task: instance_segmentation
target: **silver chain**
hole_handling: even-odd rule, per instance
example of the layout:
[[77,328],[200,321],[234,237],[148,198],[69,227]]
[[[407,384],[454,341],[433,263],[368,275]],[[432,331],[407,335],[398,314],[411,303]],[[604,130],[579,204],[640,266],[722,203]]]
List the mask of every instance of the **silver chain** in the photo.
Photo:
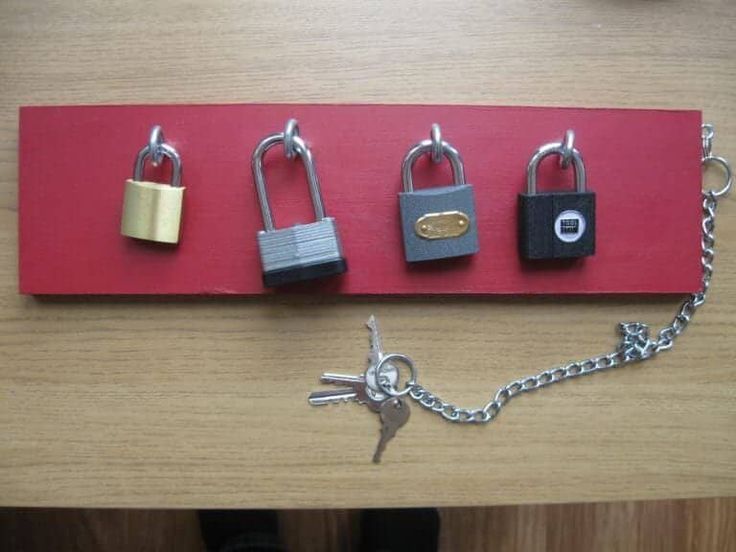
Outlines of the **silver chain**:
[[510,401],[518,395],[580,376],[586,375],[649,359],[661,352],[671,349],[675,340],[687,327],[697,309],[705,303],[713,274],[715,217],[718,199],[728,193],[733,179],[728,163],[724,160],[711,155],[713,132],[712,126],[703,124],[703,165],[714,161],[726,169],[727,182],[724,188],[718,191],[703,191],[702,198],[703,213],[701,246],[702,286],[701,290],[690,295],[682,304],[670,324],[660,330],[656,339],[650,339],[650,326],[641,322],[619,323],[618,328],[621,338],[617,348],[611,353],[592,357],[543,371],[538,374],[513,381],[499,388],[491,400],[483,408],[468,409],[446,402],[416,382],[409,386],[409,396],[425,408],[439,414],[448,421],[460,423],[490,423]]

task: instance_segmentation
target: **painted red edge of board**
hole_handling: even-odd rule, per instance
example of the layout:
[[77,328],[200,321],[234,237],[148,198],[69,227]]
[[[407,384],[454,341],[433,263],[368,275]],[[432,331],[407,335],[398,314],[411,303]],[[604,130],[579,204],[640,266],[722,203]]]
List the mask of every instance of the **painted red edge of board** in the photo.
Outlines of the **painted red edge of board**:
[[[195,294],[253,294],[285,292],[374,295],[687,293],[697,290],[700,282],[700,111],[438,105],[230,104],[222,105],[161,105],[22,107],[20,111],[19,169],[19,292],[40,295]],[[255,234],[262,225],[250,168],[251,151],[264,136],[281,131],[289,117],[298,117],[302,134],[314,153],[328,215],[336,218],[350,271],[342,276],[273,290],[263,289]],[[427,137],[431,122],[441,123],[443,137],[462,153],[468,182],[474,185],[481,252],[471,257],[412,265],[405,264],[398,215],[401,160],[411,145]],[[526,164],[537,146],[560,139],[568,127],[576,131],[576,145],[585,159],[589,187],[597,196],[597,249],[594,257],[568,262],[521,262],[517,250],[517,194],[524,190]],[[182,157],[185,198],[182,240],[175,248],[124,238],[119,232],[124,180],[130,177],[135,154],[146,143],[151,125],[159,123]],[[278,227],[310,220],[312,210],[301,163],[286,161],[280,148],[273,148],[266,161],[268,188]],[[450,183],[449,168],[420,160],[414,174],[417,187]],[[543,164],[539,178],[541,188],[571,187],[572,177],[550,161]],[[161,179],[167,176],[150,170],[146,176]]]

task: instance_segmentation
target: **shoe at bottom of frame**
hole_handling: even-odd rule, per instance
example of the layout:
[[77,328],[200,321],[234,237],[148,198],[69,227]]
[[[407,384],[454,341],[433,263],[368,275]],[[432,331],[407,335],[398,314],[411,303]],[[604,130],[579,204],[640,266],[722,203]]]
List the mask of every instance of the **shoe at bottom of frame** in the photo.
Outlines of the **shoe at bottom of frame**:
[[361,552],[402,552],[406,551],[423,552],[436,552],[438,546],[440,523],[438,510],[433,508],[417,508],[415,509],[374,509],[364,510],[361,514]]

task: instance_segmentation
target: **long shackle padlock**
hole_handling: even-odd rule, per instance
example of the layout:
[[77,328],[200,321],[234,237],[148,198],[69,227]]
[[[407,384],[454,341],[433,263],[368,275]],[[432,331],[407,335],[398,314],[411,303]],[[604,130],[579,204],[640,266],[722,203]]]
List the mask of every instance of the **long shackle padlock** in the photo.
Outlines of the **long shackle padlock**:
[[[472,186],[466,183],[463,161],[457,149],[441,138],[439,125],[434,124],[432,128],[430,139],[419,142],[408,151],[402,162],[402,182],[403,190],[399,195],[400,214],[404,245],[405,258],[407,262],[415,262],[463,256],[477,253],[479,249],[475,207]],[[445,157],[449,160],[453,175],[453,185],[414,190],[412,172],[415,163],[423,154],[430,154],[433,163],[439,163]]]
[[[161,128],[158,124],[151,129],[149,143],[138,152],[134,165],[133,178],[126,181],[121,222],[121,234],[129,237],[156,242],[174,244],[178,243],[180,235],[184,192],[185,188],[181,186],[181,159],[175,148],[165,142]],[[159,164],[164,158],[168,158],[172,164],[171,184],[144,181],[144,171],[145,161],[149,158],[154,166]]]
[[[595,194],[587,189],[587,180],[585,166],[581,154],[574,146],[574,131],[568,130],[563,142],[548,143],[540,147],[532,156],[527,167],[527,192],[519,195],[519,246],[522,257],[532,260],[539,259],[551,259],[574,258],[593,255],[595,251]],[[575,178],[575,192],[546,191],[541,193],[537,191],[537,171],[542,160],[551,155],[560,155],[560,167],[565,168],[572,162]]]
[[[252,153],[252,168],[256,190],[263,221],[263,229],[256,233],[262,265],[264,286],[269,287],[341,274],[347,270],[347,263],[344,257],[335,219],[326,215],[312,152],[299,134],[299,128],[296,120],[290,118],[283,133],[269,135],[260,142]],[[300,157],[305,166],[309,188],[316,221],[280,229],[276,228],[266,189],[263,163],[266,152],[278,144],[283,144],[286,158]]]

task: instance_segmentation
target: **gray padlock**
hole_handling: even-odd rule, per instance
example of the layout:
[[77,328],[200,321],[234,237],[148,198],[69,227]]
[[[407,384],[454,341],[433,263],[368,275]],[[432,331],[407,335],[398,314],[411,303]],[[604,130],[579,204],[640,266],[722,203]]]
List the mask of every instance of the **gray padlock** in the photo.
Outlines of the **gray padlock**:
[[[263,220],[264,229],[256,233],[263,271],[263,282],[266,287],[271,287],[344,273],[348,269],[344,257],[335,219],[326,216],[315,166],[311,151],[300,136],[296,120],[290,119],[284,132],[268,136],[262,140],[253,152],[252,169]],[[280,143],[284,144],[285,153],[288,158],[293,158],[298,154],[305,165],[316,222],[298,225],[276,230],[266,191],[263,169],[263,157],[268,150]]]
[[[422,141],[411,148],[406,155],[402,164],[403,191],[399,195],[400,212],[406,262],[425,261],[471,255],[477,253],[479,248],[475,208],[472,186],[466,183],[462,159],[458,151],[447,142],[441,139],[439,126],[435,124],[432,128],[431,139]],[[420,156],[431,152],[433,163],[440,163],[443,157],[447,157],[452,167],[454,185],[414,190],[412,175],[413,165]]]

